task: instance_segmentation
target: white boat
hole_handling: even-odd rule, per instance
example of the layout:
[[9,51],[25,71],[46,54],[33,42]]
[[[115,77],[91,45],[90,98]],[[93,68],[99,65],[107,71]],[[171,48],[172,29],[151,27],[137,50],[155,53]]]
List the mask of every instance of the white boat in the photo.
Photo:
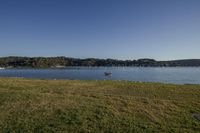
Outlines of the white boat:
[[1,68],[0,66],[0,69],[4,69],[6,68]]
[[113,74],[110,72],[104,72],[104,75],[107,76],[111,76]]

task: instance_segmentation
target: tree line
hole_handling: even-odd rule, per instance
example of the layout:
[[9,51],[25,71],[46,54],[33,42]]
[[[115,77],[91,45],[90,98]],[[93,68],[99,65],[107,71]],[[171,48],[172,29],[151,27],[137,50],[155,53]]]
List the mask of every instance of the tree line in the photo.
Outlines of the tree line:
[[134,60],[126,60],[106,59],[89,58],[85,59],[74,58],[64,57],[22,57],[13,56],[9,57],[1,57],[0,60],[0,67],[13,68],[60,68],[70,66],[117,66],[135,66],[140,67],[138,66],[145,67],[165,67],[184,66],[200,66],[200,59],[177,60],[171,61],[157,61],[153,59],[147,59],[149,58]]

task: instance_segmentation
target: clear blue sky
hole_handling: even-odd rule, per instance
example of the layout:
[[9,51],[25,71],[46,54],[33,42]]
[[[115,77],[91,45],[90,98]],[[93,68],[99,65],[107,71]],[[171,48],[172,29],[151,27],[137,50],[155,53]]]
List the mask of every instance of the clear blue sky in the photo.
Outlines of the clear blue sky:
[[159,60],[181,59],[192,58],[200,58],[200,0],[0,0],[0,56],[9,56],[13,55],[20,56],[63,56],[83,58],[91,57],[98,58],[133,59],[144,58],[153,58]]

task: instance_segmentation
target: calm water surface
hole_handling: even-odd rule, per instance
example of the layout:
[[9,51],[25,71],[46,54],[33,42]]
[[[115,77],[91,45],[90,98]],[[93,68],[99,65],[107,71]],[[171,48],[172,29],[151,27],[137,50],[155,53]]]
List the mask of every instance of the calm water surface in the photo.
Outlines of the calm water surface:
[[[68,67],[70,68],[62,69],[4,69],[0,70],[0,77],[18,77],[29,78],[50,79],[68,79],[89,80],[125,80],[132,81],[153,82],[171,83],[182,84],[200,84],[200,67],[163,67],[165,68],[157,67],[146,67],[148,68],[142,67]],[[104,76],[104,72],[112,72],[112,76],[108,76],[106,77]]]

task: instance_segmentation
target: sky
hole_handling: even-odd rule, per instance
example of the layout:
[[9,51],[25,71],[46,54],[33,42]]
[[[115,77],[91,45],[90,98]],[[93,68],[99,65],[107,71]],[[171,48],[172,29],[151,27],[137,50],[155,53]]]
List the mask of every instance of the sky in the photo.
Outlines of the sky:
[[200,0],[0,0],[0,56],[46,56],[63,56],[79,58],[109,58],[127,60],[125,59],[153,58],[157,60],[190,59],[188,58],[200,58]]

